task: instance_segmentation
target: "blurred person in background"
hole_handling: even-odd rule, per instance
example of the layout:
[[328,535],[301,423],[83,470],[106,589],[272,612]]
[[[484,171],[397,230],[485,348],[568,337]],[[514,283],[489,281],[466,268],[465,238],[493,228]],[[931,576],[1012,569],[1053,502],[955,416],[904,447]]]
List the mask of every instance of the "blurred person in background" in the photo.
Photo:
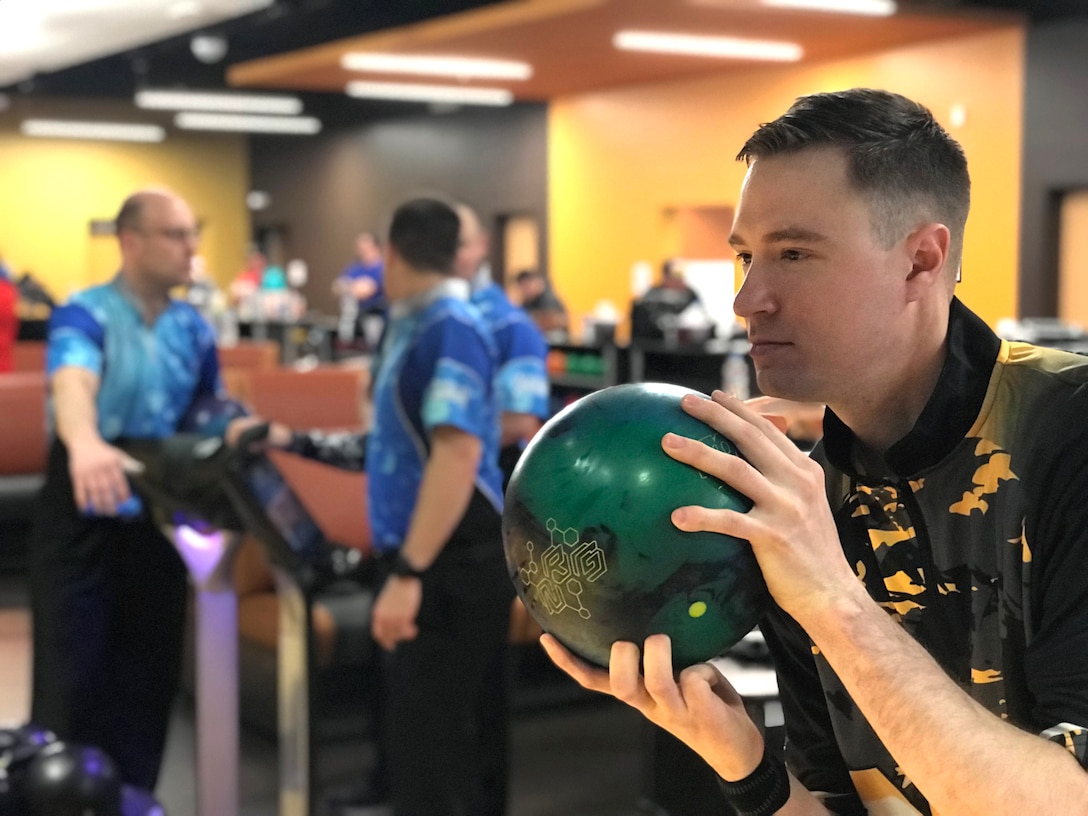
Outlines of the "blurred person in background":
[[171,297],[171,290],[188,285],[199,235],[193,212],[185,201],[167,190],[139,190],[125,200],[115,221],[122,266],[112,281],[78,292],[51,313],[47,357],[54,434],[44,483],[36,503],[29,555],[29,579],[33,625],[32,721],[66,740],[100,747],[116,762],[123,782],[151,791],[159,776],[169,718],[180,676],[188,575],[178,553],[144,511],[133,506],[123,453],[115,444],[126,438],[163,438],[173,435],[196,399],[219,391],[218,361],[212,329],[189,302]]

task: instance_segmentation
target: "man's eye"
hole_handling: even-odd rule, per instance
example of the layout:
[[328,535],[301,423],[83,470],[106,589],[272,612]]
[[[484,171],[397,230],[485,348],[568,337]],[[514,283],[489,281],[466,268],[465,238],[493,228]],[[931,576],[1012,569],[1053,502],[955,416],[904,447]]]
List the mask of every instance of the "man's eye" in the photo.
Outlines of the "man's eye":
[[788,249],[782,251],[782,259],[789,261],[796,261],[801,260],[805,257],[805,253],[800,250],[794,249]]

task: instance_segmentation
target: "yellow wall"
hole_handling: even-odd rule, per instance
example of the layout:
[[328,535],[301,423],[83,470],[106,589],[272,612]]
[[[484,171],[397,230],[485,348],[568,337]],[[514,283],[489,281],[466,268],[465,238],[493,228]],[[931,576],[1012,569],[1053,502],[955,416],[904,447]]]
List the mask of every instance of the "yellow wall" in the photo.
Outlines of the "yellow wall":
[[221,284],[229,281],[241,267],[250,229],[245,197],[249,183],[248,147],[243,136],[169,136],[166,141],[153,145],[27,138],[12,130],[0,130],[0,254],[17,274],[30,270],[61,301],[73,291],[109,278],[116,269],[118,257],[115,238],[90,236],[89,221],[113,219],[125,195],[144,186],[167,186],[189,200],[205,230],[200,252],[206,259],[209,271]]
[[[1024,52],[1024,33],[1017,24],[993,33],[886,52],[853,60],[798,67],[771,67],[701,79],[556,99],[549,111],[549,244],[552,278],[572,315],[572,327],[602,299],[612,299],[625,314],[629,305],[631,264],[644,260],[656,266],[670,254],[674,239],[665,210],[678,206],[733,205],[746,168],[732,159],[757,125],[778,117],[798,95],[861,86],[886,88],[925,103],[966,150],[973,181],[973,207],[967,230],[961,298],[991,324],[1016,313],[1016,273]],[[954,105],[964,105],[967,117],[962,127],[952,127],[949,116]]]

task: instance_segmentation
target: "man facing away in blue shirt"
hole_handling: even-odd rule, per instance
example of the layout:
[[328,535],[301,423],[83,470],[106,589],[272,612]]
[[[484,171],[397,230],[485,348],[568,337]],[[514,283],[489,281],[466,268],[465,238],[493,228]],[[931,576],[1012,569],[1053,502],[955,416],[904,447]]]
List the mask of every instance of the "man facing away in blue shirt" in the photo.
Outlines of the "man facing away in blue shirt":
[[368,505],[376,549],[389,574],[374,604],[371,633],[389,653],[385,734],[392,806],[396,816],[500,815],[505,812],[505,774],[492,774],[494,754],[506,754],[505,718],[495,713],[506,705],[504,658],[512,591],[501,543],[501,476],[498,466],[498,408],[494,385],[499,359],[490,331],[468,299],[468,285],[453,275],[461,220],[445,202],[427,198],[411,200],[397,208],[390,227],[385,280],[391,318],[375,377],[373,426],[367,448]]
[[549,417],[549,385],[546,366],[548,346],[541,331],[525,311],[511,302],[502,287],[492,279],[490,266],[486,262],[488,251],[488,235],[475,211],[464,203],[455,206],[462,222],[456,264],[456,275],[470,283],[470,300],[479,310],[495,341],[499,355],[499,369],[496,384],[500,410],[500,465],[504,472],[504,485],[528,441]]

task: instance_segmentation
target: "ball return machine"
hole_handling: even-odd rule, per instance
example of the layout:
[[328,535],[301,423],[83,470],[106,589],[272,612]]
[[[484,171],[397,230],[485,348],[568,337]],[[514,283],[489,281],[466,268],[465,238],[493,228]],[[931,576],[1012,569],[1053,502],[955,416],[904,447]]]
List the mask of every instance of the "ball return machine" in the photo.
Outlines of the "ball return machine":
[[186,563],[194,588],[195,613],[198,816],[221,816],[239,811],[238,601],[231,578],[232,565],[244,531],[256,536],[274,571],[279,611],[279,634],[277,655],[280,816],[309,816],[315,812],[315,753],[314,726],[316,660],[312,632],[312,605],[317,592],[331,582],[348,578],[359,583],[360,602],[368,607],[375,596],[361,552],[330,543],[260,446],[268,426],[258,426],[247,431],[235,446],[227,446],[220,437],[183,433],[160,440],[127,441],[120,446],[133,461],[129,477],[155,520]]

